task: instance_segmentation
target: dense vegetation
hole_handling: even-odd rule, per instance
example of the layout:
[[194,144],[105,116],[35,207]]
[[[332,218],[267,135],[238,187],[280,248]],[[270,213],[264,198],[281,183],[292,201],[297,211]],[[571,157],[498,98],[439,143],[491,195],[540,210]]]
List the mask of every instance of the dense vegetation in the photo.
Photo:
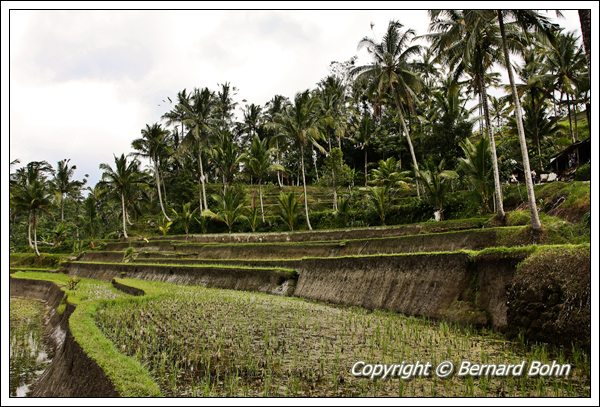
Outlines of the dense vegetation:
[[[66,158],[54,167],[44,161],[27,163],[11,173],[11,246],[13,250],[75,251],[96,245],[98,240],[139,235],[205,232],[290,230],[406,223],[435,219],[469,217],[495,213],[502,224],[507,209],[527,209],[533,230],[541,229],[538,209],[544,210],[547,202],[536,198],[529,167],[540,173],[549,171],[549,158],[570,143],[589,137],[589,59],[574,32],[566,32],[539,13],[525,10],[431,10],[430,33],[420,38],[400,23],[392,20],[380,40],[367,37],[358,42],[372,57],[370,62],[359,67],[356,58],[331,64],[331,73],[312,88],[300,92],[291,100],[277,94],[264,105],[248,104],[242,107],[243,117],[236,117],[236,88],[228,82],[215,89],[197,88],[179,90],[159,122],[144,125],[138,138],[132,141],[134,155],[116,154],[113,163],[101,163],[102,179],[95,185],[86,187],[87,181],[74,179],[75,166]],[[506,185],[511,173],[524,169],[525,187]],[[576,179],[589,179],[590,165],[574,173]],[[510,84],[500,84],[500,70],[508,68]],[[584,207],[570,220],[577,222],[590,211]]]

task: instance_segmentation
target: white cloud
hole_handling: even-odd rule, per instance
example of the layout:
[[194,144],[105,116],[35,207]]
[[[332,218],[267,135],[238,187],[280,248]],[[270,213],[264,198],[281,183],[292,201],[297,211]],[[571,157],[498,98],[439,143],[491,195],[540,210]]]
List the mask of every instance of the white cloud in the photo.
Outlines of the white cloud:
[[[92,183],[98,179],[98,163],[112,160],[112,153],[130,152],[130,144],[145,124],[157,121],[169,107],[162,100],[184,88],[208,86],[215,89],[218,83],[230,82],[239,89],[238,101],[263,104],[276,93],[291,97],[297,92],[313,86],[326,75],[331,61],[348,59],[357,53],[356,45],[363,36],[380,36],[390,19],[395,19],[421,34],[425,33],[429,22],[425,11],[280,11],[274,12],[252,11],[11,11],[11,157],[26,161],[45,159],[53,163],[62,158],[70,158],[78,166],[80,175],[90,173]],[[577,12],[566,12],[562,23],[572,30],[578,27]]]

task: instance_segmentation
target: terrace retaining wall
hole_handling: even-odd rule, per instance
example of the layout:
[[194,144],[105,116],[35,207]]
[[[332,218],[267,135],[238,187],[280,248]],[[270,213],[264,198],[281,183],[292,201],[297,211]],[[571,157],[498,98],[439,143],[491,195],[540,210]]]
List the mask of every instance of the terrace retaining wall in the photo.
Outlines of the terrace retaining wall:
[[190,267],[171,265],[157,266],[132,263],[124,264],[84,263],[69,262],[64,264],[64,270],[70,274],[82,277],[110,280],[117,278],[134,278],[180,284],[202,285],[208,287],[272,293],[285,295],[296,284],[290,284],[288,280],[293,279],[288,273],[275,269],[246,268]]
[[69,329],[68,319],[75,309],[74,305],[68,303],[63,313],[58,314],[57,309],[66,294],[54,283],[46,281],[14,278],[10,277],[10,295],[44,300],[50,309],[46,322],[46,332],[54,350],[54,355],[50,364],[33,385],[29,397],[114,397],[119,396],[113,385],[104,372],[83,350],[75,340]]

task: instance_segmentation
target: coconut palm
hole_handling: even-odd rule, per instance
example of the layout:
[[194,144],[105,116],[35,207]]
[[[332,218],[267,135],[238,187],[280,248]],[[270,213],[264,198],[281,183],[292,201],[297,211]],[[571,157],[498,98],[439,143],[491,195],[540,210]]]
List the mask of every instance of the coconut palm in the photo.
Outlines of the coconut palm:
[[368,149],[372,141],[379,131],[377,124],[370,114],[371,113],[366,112],[361,116],[359,121],[355,121],[353,133],[354,132],[353,140],[356,146],[363,151],[364,159],[364,168],[365,186],[368,186]]
[[64,222],[64,204],[67,196],[76,197],[80,194],[81,189],[86,182],[85,180],[80,181],[72,179],[75,171],[77,167],[75,165],[69,166],[70,159],[65,159],[58,161],[56,169],[54,173],[54,177],[51,183],[53,188],[57,192],[59,199],[61,218],[61,222]]
[[300,153],[302,178],[304,193],[304,203],[306,220],[309,230],[312,230],[309,215],[304,159],[305,147],[309,144],[324,152],[324,148],[317,143],[322,139],[322,135],[319,124],[319,102],[317,98],[312,96],[308,90],[307,90],[296,95],[293,105],[287,107],[285,111],[277,116],[276,120],[280,133],[293,142],[298,148]]
[[[160,163],[170,154],[167,139],[170,132],[162,128],[160,124],[156,123],[151,126],[147,124],[145,128],[141,130],[142,137],[134,140],[131,146],[138,151],[138,155],[148,158],[153,166],[155,182],[158,193],[159,202],[162,213],[167,221],[171,221],[165,209],[165,204],[163,204],[163,200],[161,184]],[[166,200],[166,195],[164,199]]]
[[327,137],[330,153],[332,148],[331,139],[336,138],[338,148],[342,149],[341,141],[346,132],[348,124],[347,117],[348,115],[346,107],[346,88],[341,79],[331,76],[329,76],[319,83],[319,89],[318,93],[321,100],[321,109],[323,132]]
[[29,245],[35,252],[38,257],[40,255],[37,238],[37,228],[40,215],[47,210],[51,203],[49,186],[44,176],[40,173],[35,178],[31,177],[22,182],[16,184],[13,196],[13,204],[17,212],[27,213],[28,219],[28,241]]
[[246,154],[239,151],[239,148],[233,139],[233,135],[228,130],[217,130],[215,133],[215,138],[212,147],[209,151],[209,154],[213,161],[216,167],[218,172],[222,177],[224,191],[231,183],[235,175],[239,170],[240,164],[245,160]]
[[290,231],[294,231],[296,224],[298,215],[299,207],[298,200],[296,196],[292,191],[287,193],[281,192],[277,199],[277,203],[278,215],[285,223]]
[[437,221],[443,220],[443,213],[446,194],[449,190],[451,181],[459,177],[455,171],[447,170],[445,168],[445,161],[441,160],[437,166],[430,162],[426,164],[424,169],[420,170],[417,176],[421,181],[425,190],[428,199],[434,210],[434,219]]
[[176,126],[178,123],[180,126],[180,131],[174,131],[173,134],[174,146],[176,150],[179,146],[180,142],[180,136],[183,136],[185,133],[184,123],[186,116],[186,107],[188,107],[190,102],[190,97],[187,93],[187,89],[183,89],[183,90],[177,93],[177,102],[170,111],[165,114],[161,117],[167,121],[167,125],[171,125]]
[[477,92],[480,96],[484,114],[486,135],[490,142],[490,152],[492,157],[496,202],[496,214],[499,219],[504,220],[505,216],[496,148],[495,138],[492,131],[486,80],[488,72],[496,62],[499,62],[502,43],[497,27],[491,23],[490,13],[485,10],[431,10],[429,14],[431,19],[430,28],[431,33],[426,36],[432,41],[432,45],[441,60],[445,61],[458,77],[464,73],[469,75]]
[[262,106],[254,104],[250,104],[245,106],[243,113],[243,121],[241,124],[241,130],[243,134],[245,134],[247,140],[251,142],[255,136],[257,136],[260,128],[261,128],[263,120],[262,111]]
[[388,159],[379,161],[378,168],[372,169],[371,183],[376,186],[383,187],[388,193],[398,189],[408,188],[408,182],[410,182],[409,171],[401,171],[398,161],[393,157],[389,157]]
[[515,25],[519,27],[526,32],[531,29],[545,34],[550,37],[554,26],[550,23],[548,19],[542,16],[538,12],[531,10],[497,10],[497,17],[502,43],[502,51],[504,58],[504,65],[508,74],[513,100],[515,114],[515,118],[522,156],[522,160],[528,196],[528,201],[530,212],[532,228],[535,231],[540,231],[542,226],[539,217],[533,186],[525,133],[523,123],[521,105],[517,90],[510,58],[509,49],[509,38],[504,20],[506,17],[515,19]]
[[255,135],[252,140],[249,151],[245,156],[245,165],[251,176],[256,181],[258,188],[260,206],[262,221],[265,222],[264,207],[263,201],[262,186],[263,182],[271,172],[283,170],[283,166],[271,163],[271,157],[274,151],[269,147],[266,139],[261,140],[258,136]]
[[493,197],[494,191],[494,185],[492,181],[492,175],[493,171],[489,151],[489,139],[482,137],[477,143],[473,144],[468,138],[459,144],[465,157],[459,158],[459,171],[466,176],[479,199],[484,212],[490,212],[490,203]]
[[566,95],[570,134],[573,142],[577,142],[577,135],[574,129],[577,121],[572,112],[573,108],[573,102],[572,97],[578,93],[579,83],[584,75],[587,65],[584,52],[578,44],[578,37],[572,32],[564,34],[560,34],[556,36],[554,41],[548,46],[545,61],[546,66],[544,68],[551,73],[550,75],[554,81],[555,88],[563,94]]
[[[266,132],[266,137],[269,141],[269,144],[275,155],[275,164],[279,165],[281,162],[281,152],[286,141],[281,135],[278,130],[277,119],[278,115],[282,113],[289,105],[289,100],[285,97],[281,95],[275,95],[270,101],[266,103],[265,107],[264,124],[264,128]],[[281,171],[277,171],[277,179],[280,189],[283,185],[282,176]]]
[[231,233],[235,224],[248,218],[244,215],[246,209],[245,196],[241,189],[233,188],[227,188],[222,195],[212,195],[213,199],[216,203],[216,212],[209,210],[205,210],[202,212],[202,216],[211,218],[223,223],[225,223],[228,228],[229,233]]
[[200,206],[200,210],[208,208],[205,184],[206,178],[204,173],[204,169],[202,156],[209,144],[209,136],[214,128],[213,115],[217,104],[213,92],[206,88],[200,89],[195,89],[191,97],[191,101],[189,105],[184,107],[185,117],[184,122],[189,130],[184,139],[185,149],[196,151],[198,156],[200,193],[199,200]]
[[173,214],[175,215],[175,219],[182,224],[186,235],[186,240],[189,235],[189,229],[191,225],[193,220],[195,220],[195,215],[198,208],[191,209],[192,203],[188,202],[183,204],[180,212],[178,212],[174,209],[172,209]]
[[407,113],[414,109],[416,94],[422,85],[420,78],[416,71],[417,69],[411,58],[417,56],[421,51],[421,46],[411,44],[416,33],[410,29],[403,31],[403,25],[396,21],[390,21],[381,42],[378,42],[374,39],[366,37],[360,41],[359,48],[366,47],[374,62],[370,64],[354,68],[351,72],[356,78],[366,77],[371,80],[378,95],[388,94],[388,100],[393,101],[402,130],[407,140],[415,174],[418,172],[418,165],[409,129],[406,123],[405,109],[408,109]]
[[215,100],[215,114],[217,118],[217,126],[222,130],[229,129],[233,120],[233,112],[237,105],[237,103],[233,101],[233,96],[237,93],[237,88],[228,82],[220,84],[220,88],[217,92]]
[[379,216],[382,225],[385,225],[385,221],[388,209],[389,203],[389,198],[388,191],[383,187],[369,187],[369,202],[371,206]]
[[115,165],[114,169],[108,163],[102,163],[98,166],[103,172],[100,184],[104,185],[120,197],[121,203],[121,211],[123,234],[124,238],[128,238],[127,231],[127,220],[126,197],[131,194],[132,190],[142,184],[144,177],[139,168],[140,166],[139,160],[135,159],[128,161],[124,153],[118,157],[114,156]]

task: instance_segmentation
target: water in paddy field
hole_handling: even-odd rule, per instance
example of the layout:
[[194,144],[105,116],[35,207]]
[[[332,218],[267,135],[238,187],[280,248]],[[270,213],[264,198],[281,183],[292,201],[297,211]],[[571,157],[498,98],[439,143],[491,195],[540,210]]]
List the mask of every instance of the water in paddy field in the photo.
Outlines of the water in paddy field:
[[26,397],[30,391],[32,383],[39,377],[50,362],[48,351],[43,339],[45,306],[43,302],[37,300],[20,298],[10,298],[10,347],[9,351],[10,357],[10,397]]

